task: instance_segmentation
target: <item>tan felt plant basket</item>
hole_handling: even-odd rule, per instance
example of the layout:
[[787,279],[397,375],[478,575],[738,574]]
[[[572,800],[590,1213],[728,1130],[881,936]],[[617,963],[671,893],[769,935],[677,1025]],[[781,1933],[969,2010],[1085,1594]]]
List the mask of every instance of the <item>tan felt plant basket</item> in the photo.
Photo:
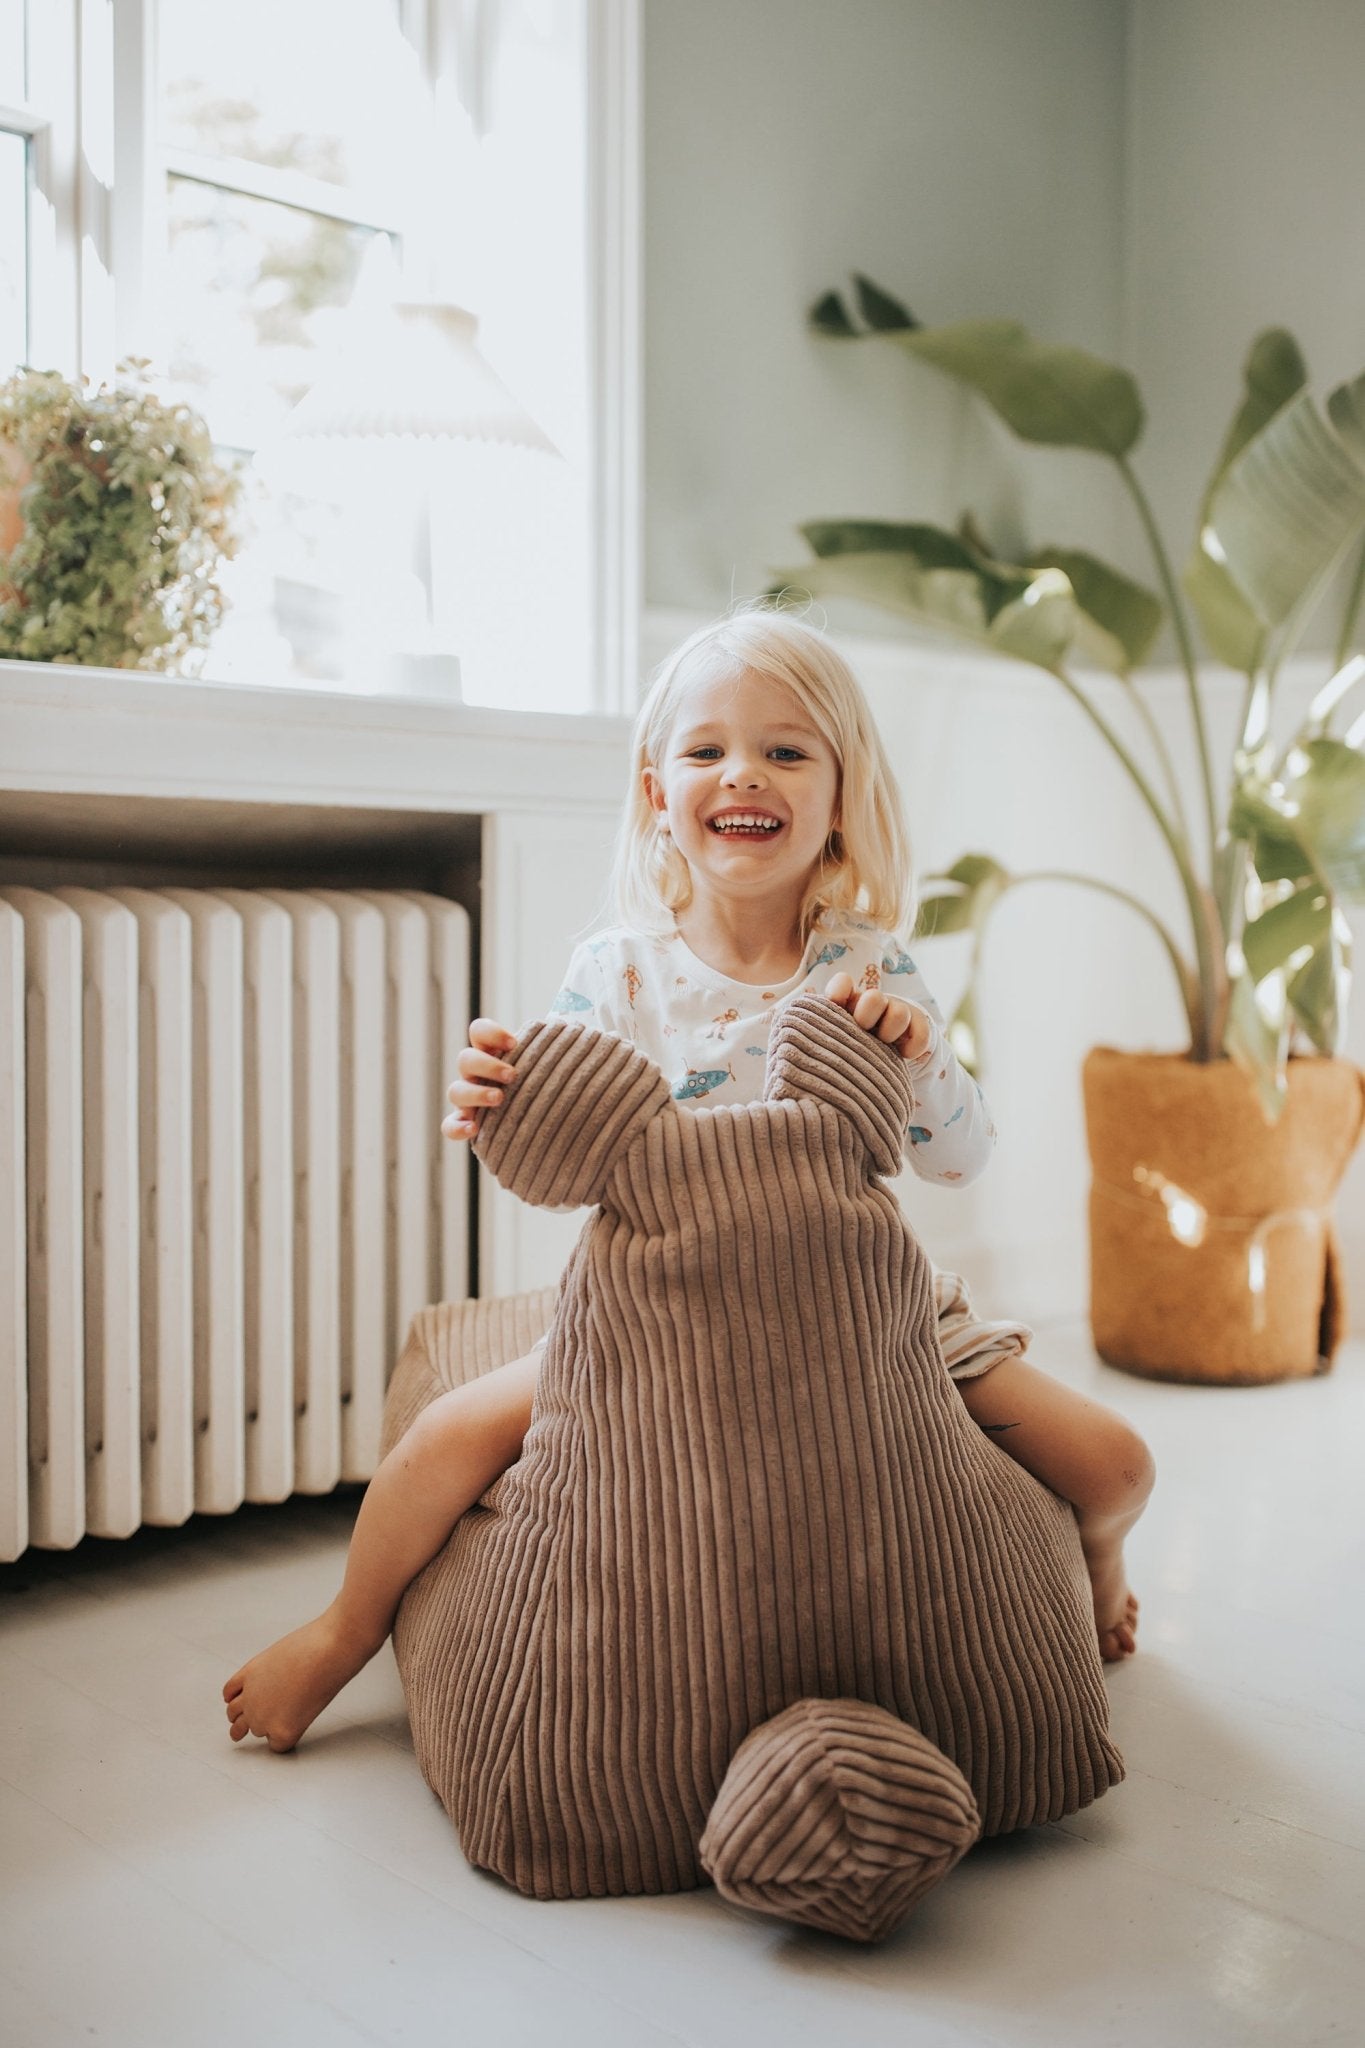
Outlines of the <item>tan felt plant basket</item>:
[[1287,1103],[1276,1125],[1266,1124],[1248,1079],[1229,1059],[1201,1066],[1181,1056],[1095,1048],[1084,1061],[1083,1084],[1091,1163],[1091,1316],[1095,1346],[1107,1363],[1144,1376],[1196,1383],[1255,1384],[1313,1375],[1328,1370],[1347,1324],[1343,1274],[1330,1208],[1365,1116],[1365,1075],[1342,1059],[1304,1058],[1289,1061]]

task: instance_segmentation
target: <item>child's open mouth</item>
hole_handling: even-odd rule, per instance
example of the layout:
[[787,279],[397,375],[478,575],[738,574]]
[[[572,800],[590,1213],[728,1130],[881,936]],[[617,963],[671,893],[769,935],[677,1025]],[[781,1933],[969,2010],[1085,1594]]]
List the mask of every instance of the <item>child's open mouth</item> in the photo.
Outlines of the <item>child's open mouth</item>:
[[782,821],[764,813],[736,811],[713,817],[708,822],[709,829],[720,836],[755,839],[774,837],[782,828]]

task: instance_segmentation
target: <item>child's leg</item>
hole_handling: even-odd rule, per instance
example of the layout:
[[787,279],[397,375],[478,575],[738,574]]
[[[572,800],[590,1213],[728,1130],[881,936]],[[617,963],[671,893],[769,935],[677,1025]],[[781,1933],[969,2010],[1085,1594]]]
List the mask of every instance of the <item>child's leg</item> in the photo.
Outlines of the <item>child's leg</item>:
[[1007,1357],[981,1376],[955,1382],[969,1412],[991,1438],[1043,1483],[1074,1506],[1094,1597],[1096,1621],[1103,1658],[1112,1662],[1134,1652],[1137,1602],[1126,1584],[1122,1541],[1145,1507],[1155,1476],[1154,1462],[1145,1441],[1118,1415],[1015,1357]]
[[519,1454],[529,1423],[542,1354],[539,1349],[438,1398],[424,1410],[379,1466],[364,1496],[352,1537],[341,1592],[324,1613],[255,1656],[228,1680],[223,1690],[233,1741],[251,1734],[264,1737],[272,1750],[290,1750],[314,1718],[384,1643],[404,1590],[447,1540],[457,1520]]

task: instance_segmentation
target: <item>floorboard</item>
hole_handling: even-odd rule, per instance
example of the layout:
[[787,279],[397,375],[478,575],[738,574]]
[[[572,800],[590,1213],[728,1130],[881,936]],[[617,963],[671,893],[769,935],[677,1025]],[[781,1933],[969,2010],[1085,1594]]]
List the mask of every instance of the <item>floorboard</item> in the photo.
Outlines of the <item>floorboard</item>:
[[1066,1322],[1038,1332],[1037,1361],[1130,1417],[1153,1444],[1159,1483],[1128,1550],[1142,1611],[1140,1655],[1108,1673],[1115,1734],[1129,1766],[1125,1784],[1070,1821],[979,1846],[890,1942],[869,1951],[734,1910],[707,1890],[680,1898],[535,1904],[471,1869],[416,1767],[390,1653],[375,1660],[288,1758],[229,1744],[218,1690],[242,1658],[323,1605],[335,1590],[360,1490],[24,1559],[0,1571],[0,2039],[6,2048],[238,2048],[238,2044],[460,2043],[711,2048],[905,2048],[1146,2048],[1175,2041],[1197,2048],[1303,2048],[1358,2041],[1365,1993],[1365,1654],[1354,1596],[1365,1564],[1358,1457],[1365,1437],[1365,1342],[1349,1345],[1330,1377],[1254,1390],[1166,1387],[1113,1372],[1095,1361],[1082,1326]]

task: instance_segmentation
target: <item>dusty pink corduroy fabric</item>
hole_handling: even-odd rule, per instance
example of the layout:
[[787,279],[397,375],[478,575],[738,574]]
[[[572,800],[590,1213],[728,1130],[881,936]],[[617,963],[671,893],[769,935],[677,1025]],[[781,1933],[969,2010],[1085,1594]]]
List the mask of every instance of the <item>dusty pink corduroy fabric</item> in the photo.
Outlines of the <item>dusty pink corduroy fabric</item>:
[[[597,1203],[560,1284],[524,1454],[469,1513],[403,1601],[394,1638],[422,1770],[455,1821],[467,1856],[536,1898],[676,1891],[713,1879],[730,1898],[862,1940],[879,1939],[976,1838],[1072,1813],[1120,1780],[1075,1517],[977,1429],[947,1376],[938,1347],[930,1265],[882,1178],[896,1171],[911,1099],[904,1063],[823,997],[799,995],[776,1021],[762,1103],[681,1113],[657,1068],[619,1040],[558,1020],[529,1027],[510,1056],[519,1079],[476,1143],[486,1168],[530,1203]],[[526,1350],[551,1313],[548,1295],[432,1308],[416,1319],[389,1397],[390,1439],[437,1392]]]

